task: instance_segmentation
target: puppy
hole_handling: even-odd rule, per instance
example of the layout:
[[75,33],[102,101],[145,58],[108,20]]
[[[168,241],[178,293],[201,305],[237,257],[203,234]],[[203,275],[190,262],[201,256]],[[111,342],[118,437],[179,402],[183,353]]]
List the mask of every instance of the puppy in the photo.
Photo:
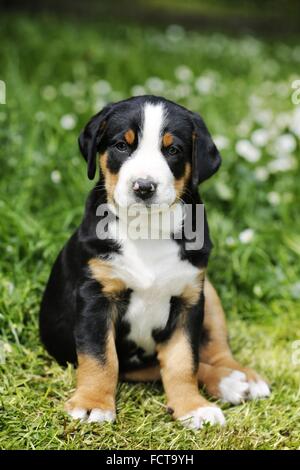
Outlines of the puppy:
[[[129,381],[143,381],[162,380],[167,397],[169,413],[187,427],[199,429],[205,422],[224,425],[225,419],[220,408],[209,402],[199,392],[199,384],[204,385],[209,395],[236,405],[248,399],[267,397],[270,392],[268,385],[256,372],[239,364],[233,357],[228,344],[225,318],[217,293],[205,275],[211,244],[205,212],[201,208],[198,185],[216,172],[220,166],[221,158],[203,121],[199,115],[163,98],[151,96],[140,96],[107,106],[89,121],[79,138],[80,150],[86,161],[88,177],[94,179],[98,162],[100,173],[98,182],[88,197],[82,223],[63,248],[55,262],[42,301],[40,315],[40,330],[41,338],[48,351],[60,364],[65,365],[69,362],[77,366],[77,386],[75,392],[65,406],[71,417],[92,422],[114,421],[115,417],[115,397],[118,378]],[[139,226],[154,231],[146,237],[134,237],[128,228],[135,219],[128,212],[130,208],[140,209]],[[184,222],[188,222],[197,236],[197,216],[202,215],[201,231],[203,238],[201,243],[191,245],[183,229]],[[172,224],[152,222],[154,214],[172,220]],[[193,208],[187,216],[185,211],[186,207]]]

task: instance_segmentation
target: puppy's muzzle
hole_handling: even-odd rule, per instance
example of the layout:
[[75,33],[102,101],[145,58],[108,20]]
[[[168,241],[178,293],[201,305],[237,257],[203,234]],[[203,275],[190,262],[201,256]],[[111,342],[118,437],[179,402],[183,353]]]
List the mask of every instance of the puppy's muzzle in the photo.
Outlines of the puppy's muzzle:
[[150,199],[155,193],[157,188],[157,184],[154,180],[150,179],[139,178],[133,182],[132,188],[134,193],[137,198],[144,200]]

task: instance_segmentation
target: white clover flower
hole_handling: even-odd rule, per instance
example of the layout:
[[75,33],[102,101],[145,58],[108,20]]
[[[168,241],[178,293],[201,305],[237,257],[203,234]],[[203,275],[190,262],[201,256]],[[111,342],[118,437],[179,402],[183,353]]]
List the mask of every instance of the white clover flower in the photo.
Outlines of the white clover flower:
[[248,119],[245,119],[241,121],[236,128],[236,131],[239,136],[243,137],[247,136],[250,132],[252,126],[252,122]]
[[299,46],[295,46],[292,52],[293,59],[300,62],[300,46],[298,45]]
[[184,98],[190,95],[191,92],[191,88],[189,84],[182,84],[184,83],[177,85],[174,90],[175,95],[177,99],[182,98]]
[[145,85],[151,92],[155,94],[158,93],[158,94],[163,92],[164,90],[164,82],[158,77],[149,77],[146,82]]
[[271,81],[271,80],[267,80],[263,82],[260,88],[260,92],[265,96],[269,95],[269,96],[273,94],[274,92],[274,82]]
[[248,102],[250,107],[256,110],[258,108],[262,105],[262,97],[258,96],[253,94],[254,95],[250,95],[249,99],[248,97]]
[[257,167],[255,170],[255,177],[257,181],[259,181],[263,182],[267,180],[269,176],[269,172],[267,168],[265,167]]
[[61,181],[61,173],[57,170],[53,170],[51,173],[51,179],[54,184],[59,184]]
[[300,106],[296,107],[293,113],[290,126],[290,130],[292,130],[295,135],[300,138]]
[[278,137],[276,141],[275,146],[277,153],[277,155],[288,154],[292,153],[296,148],[297,144],[295,137],[291,134],[286,133]]
[[269,76],[273,76],[277,74],[278,73],[280,69],[279,64],[275,61],[271,59],[264,61],[261,66],[264,73]]
[[92,89],[95,94],[106,95],[110,93],[112,89],[112,88],[109,82],[105,80],[99,80],[92,85]]
[[35,114],[35,119],[37,122],[41,122],[45,120],[46,116],[45,112],[41,111],[37,111]]
[[275,123],[278,129],[284,129],[290,126],[291,121],[292,117],[290,113],[284,112],[280,112],[282,113],[278,113],[275,119]]
[[96,114],[100,110],[105,106],[106,106],[107,102],[104,98],[98,98],[93,104],[93,110]]
[[209,94],[212,90],[214,86],[214,79],[210,76],[201,76],[197,78],[195,82],[195,87],[197,91],[201,94]]
[[44,160],[44,156],[41,152],[37,151],[36,151],[32,153],[33,160],[38,163],[42,163]]
[[13,292],[15,288],[15,286],[13,282],[9,281],[6,282],[6,287],[9,294],[11,295]]
[[258,147],[264,147],[267,143],[269,139],[269,132],[265,129],[261,128],[254,131],[251,136],[251,139],[254,145]]
[[233,192],[231,188],[224,182],[222,181],[218,181],[216,184],[216,190],[218,194],[219,197],[223,200],[231,200],[233,197]]
[[222,150],[228,148],[230,142],[228,138],[222,135],[219,135],[215,136],[213,140],[214,140],[215,145],[217,146],[218,150]]
[[230,236],[226,238],[225,242],[227,246],[232,247],[236,245],[236,243],[235,239],[231,236]]
[[55,87],[51,85],[48,85],[44,87],[41,92],[43,98],[47,101],[51,101],[55,99],[57,95],[57,91]]
[[65,82],[61,84],[60,89],[61,92],[63,96],[67,97],[71,97],[73,93],[73,87],[74,87],[73,83],[69,82]]
[[239,234],[239,239],[241,243],[246,244],[250,243],[253,240],[254,236],[255,233],[253,229],[249,228],[247,228]]
[[134,85],[131,89],[131,95],[134,96],[138,96],[145,95],[146,93],[146,91],[144,87],[140,85]]
[[248,140],[244,139],[237,141],[235,149],[237,153],[246,160],[253,163],[258,161],[261,157],[261,151],[256,147]]
[[292,296],[296,299],[300,299],[300,283],[299,281],[291,285],[291,288],[290,288]]
[[296,165],[296,161],[292,156],[286,155],[285,155],[271,161],[268,165],[268,169],[270,173],[274,173],[288,171],[294,169]]
[[255,113],[254,118],[257,123],[264,127],[269,127],[267,126],[271,125],[273,119],[273,115],[272,111],[267,109],[262,109],[264,110],[256,110]]
[[175,24],[168,26],[168,28],[166,30],[166,36],[170,41],[175,43],[181,41],[185,36],[185,31],[183,27],[179,25]]
[[267,194],[267,199],[270,204],[274,206],[276,206],[280,204],[281,200],[280,194],[278,192],[272,191]]
[[60,122],[61,127],[66,130],[71,130],[75,127],[77,122],[77,118],[75,115],[71,114],[66,114],[61,117]]
[[178,80],[183,82],[190,81],[193,77],[193,73],[191,69],[185,65],[181,65],[175,68],[175,75]]
[[277,95],[278,95],[281,97],[286,97],[288,96],[290,92],[290,88],[288,83],[284,82],[278,82],[280,83],[276,83],[276,87],[275,87]]
[[260,285],[258,284],[256,284],[253,289],[253,293],[258,297],[262,297],[263,293],[263,291]]

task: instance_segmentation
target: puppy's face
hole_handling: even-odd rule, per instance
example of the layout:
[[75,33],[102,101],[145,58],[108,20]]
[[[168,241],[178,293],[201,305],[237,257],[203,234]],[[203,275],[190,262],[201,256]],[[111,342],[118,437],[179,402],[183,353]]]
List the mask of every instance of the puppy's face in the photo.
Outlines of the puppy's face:
[[79,138],[80,148],[88,163],[88,171],[89,177],[93,177],[96,169],[95,156],[99,155],[101,173],[104,177],[108,200],[118,206],[123,208],[136,204],[150,206],[154,204],[172,206],[182,195],[188,186],[194,186],[214,172],[218,168],[220,161],[219,155],[200,116],[190,112],[184,108],[164,99],[151,96],[145,96],[130,99],[107,107],[90,121]]
[[107,190],[113,201],[120,207],[125,207],[138,203],[145,205],[158,204],[165,204],[171,206],[181,195],[191,175],[191,164],[190,159],[192,142],[191,137],[192,130],[191,125],[185,114],[179,107],[176,111],[163,102],[137,102],[131,101],[119,109],[111,116],[107,130],[105,149],[100,158],[100,165],[106,180]]

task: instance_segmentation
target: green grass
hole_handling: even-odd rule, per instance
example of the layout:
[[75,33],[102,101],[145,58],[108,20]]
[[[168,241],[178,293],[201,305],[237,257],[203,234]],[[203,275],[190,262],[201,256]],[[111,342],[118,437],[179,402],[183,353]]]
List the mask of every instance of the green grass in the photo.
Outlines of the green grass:
[[[296,43],[266,42],[249,37],[234,39],[218,34],[208,36],[186,32],[176,26],[163,30],[117,27],[102,23],[74,24],[51,18],[30,19],[14,16],[2,17],[0,21],[0,79],[7,83],[7,105],[0,105],[0,142],[1,175],[0,186],[0,272],[1,381],[0,448],[15,449],[289,449],[300,448],[299,374],[300,370],[299,350],[292,349],[300,338],[300,300],[299,139],[300,106],[293,105],[291,82],[298,78],[300,50]],[[274,392],[269,400],[247,403],[238,407],[223,406],[228,424],[222,429],[209,427],[197,432],[184,430],[165,413],[163,391],[159,385],[121,384],[118,393],[118,417],[115,425],[83,425],[70,422],[63,411],[63,404],[74,386],[73,371],[60,369],[46,354],[39,342],[37,321],[40,298],[56,254],[80,220],[86,195],[91,186],[86,177],[86,169],[77,147],[77,137],[80,129],[94,111],[99,110],[104,103],[146,91],[164,95],[202,113],[212,133],[222,145],[223,165],[217,176],[203,186],[202,192],[207,208],[215,247],[209,267],[210,276],[218,288],[228,315],[233,350],[240,361],[256,368],[269,378]],[[240,139],[251,139],[256,129],[265,129],[268,141],[261,147],[259,159],[254,163],[238,155]],[[283,150],[278,138],[286,133],[292,142],[287,150]],[[243,244],[239,234],[249,228],[253,230],[251,240]],[[72,128],[68,130],[62,127],[60,118],[70,114]],[[285,155],[286,169],[281,157]]]

